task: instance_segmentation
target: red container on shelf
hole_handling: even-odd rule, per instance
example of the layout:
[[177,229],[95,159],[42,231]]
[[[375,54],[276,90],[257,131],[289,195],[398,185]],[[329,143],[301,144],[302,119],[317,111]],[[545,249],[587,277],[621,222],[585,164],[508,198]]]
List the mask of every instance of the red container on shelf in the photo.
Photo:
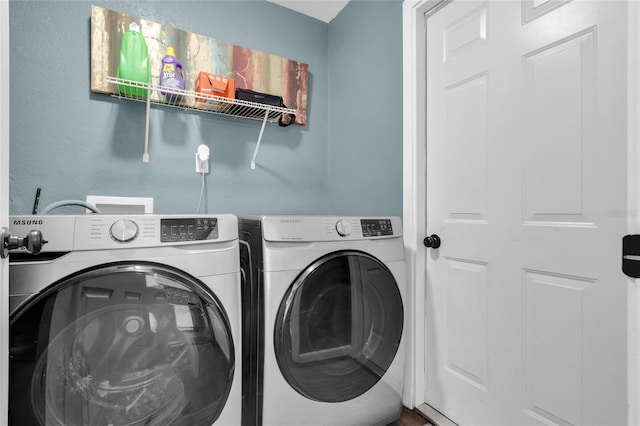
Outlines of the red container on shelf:
[[[194,84],[195,92],[210,95],[234,99],[235,97],[235,82],[234,78],[227,77],[200,71]],[[195,97],[197,102],[207,102],[207,99]]]

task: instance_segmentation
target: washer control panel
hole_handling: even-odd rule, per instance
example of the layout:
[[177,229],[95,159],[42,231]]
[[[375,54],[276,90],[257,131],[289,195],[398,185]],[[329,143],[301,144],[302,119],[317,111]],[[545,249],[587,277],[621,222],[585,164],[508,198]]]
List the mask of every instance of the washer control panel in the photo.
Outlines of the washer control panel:
[[167,214],[163,215],[151,214],[129,214],[125,215],[97,214],[83,214],[79,215],[37,215],[11,216],[11,234],[27,236],[32,229],[41,230],[43,238],[48,241],[41,253],[115,249],[129,249],[191,245],[208,246],[214,244],[227,244],[238,240],[238,218],[232,214],[180,214]]
[[364,238],[365,237],[384,236],[393,235],[393,230],[392,223],[391,219],[361,219],[361,225]]
[[161,221],[161,242],[173,242],[194,241],[218,239],[218,223],[217,218],[163,218]]

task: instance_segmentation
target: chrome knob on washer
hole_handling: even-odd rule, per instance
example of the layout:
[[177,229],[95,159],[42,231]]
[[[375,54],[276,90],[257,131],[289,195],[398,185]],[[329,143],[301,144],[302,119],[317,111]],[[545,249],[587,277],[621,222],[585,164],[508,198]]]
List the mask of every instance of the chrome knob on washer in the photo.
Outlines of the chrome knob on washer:
[[137,224],[133,221],[128,219],[122,219],[113,223],[110,228],[110,234],[113,239],[119,242],[127,242],[132,240],[136,238],[138,234],[139,229]]
[[335,228],[337,233],[341,236],[345,237],[351,234],[352,229],[350,223],[344,220],[340,220],[336,223]]

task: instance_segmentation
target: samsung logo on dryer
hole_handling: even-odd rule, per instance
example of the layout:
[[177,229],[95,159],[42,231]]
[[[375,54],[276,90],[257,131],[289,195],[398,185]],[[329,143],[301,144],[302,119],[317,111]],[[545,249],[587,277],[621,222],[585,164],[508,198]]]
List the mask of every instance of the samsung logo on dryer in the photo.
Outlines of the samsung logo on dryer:
[[301,219],[297,218],[292,218],[288,219],[280,219],[280,223],[286,224],[289,223],[301,223]]
[[13,221],[13,225],[17,226],[24,225],[43,225],[43,219],[24,219],[20,220],[15,220]]

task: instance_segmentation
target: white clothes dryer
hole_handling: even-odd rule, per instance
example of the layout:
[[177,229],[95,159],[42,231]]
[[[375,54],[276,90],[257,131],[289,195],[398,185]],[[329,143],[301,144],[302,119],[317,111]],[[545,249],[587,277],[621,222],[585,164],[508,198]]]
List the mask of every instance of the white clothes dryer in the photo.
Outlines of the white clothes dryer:
[[254,409],[244,420],[243,425],[285,426],[314,425],[387,425],[401,416],[405,359],[403,298],[406,293],[406,273],[401,219],[396,217],[272,216],[239,216],[241,264],[246,290],[244,303],[245,315],[245,360],[253,359],[254,365],[245,365],[246,410]]
[[9,417],[11,425],[239,425],[241,421],[241,300],[237,218],[232,215],[75,215],[11,216],[11,235],[26,235],[32,230],[40,230],[46,243],[41,252],[35,256],[19,250],[10,251],[10,349]]

